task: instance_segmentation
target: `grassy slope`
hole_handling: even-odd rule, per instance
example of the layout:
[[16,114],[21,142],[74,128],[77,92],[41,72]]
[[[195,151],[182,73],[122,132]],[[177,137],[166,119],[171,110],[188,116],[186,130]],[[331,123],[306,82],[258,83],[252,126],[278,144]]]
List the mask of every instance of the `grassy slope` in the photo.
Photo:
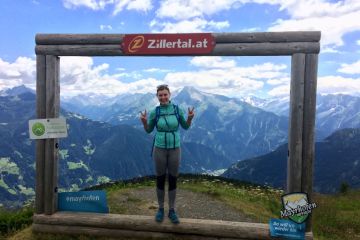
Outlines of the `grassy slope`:
[[[270,218],[279,218],[281,207],[281,198],[282,191],[265,187],[256,186],[244,183],[234,182],[219,178],[199,176],[184,176],[179,179],[179,188],[210,194],[213,197],[221,200],[245,213],[260,222],[267,223]],[[322,240],[329,239],[360,239],[360,191],[351,191],[346,194],[338,195],[314,195],[314,201],[318,207],[314,210],[313,219],[313,231],[316,239]],[[109,205],[111,209],[112,213],[122,213],[124,210],[113,201],[113,197],[121,192],[125,192],[130,189],[155,186],[154,179],[149,178],[144,180],[137,180],[130,182],[125,182],[97,187],[107,191]],[[42,239],[44,240],[55,239],[59,240],[66,239],[71,239],[67,236],[43,234],[32,234],[29,227],[8,239]],[[84,236],[70,238],[73,239],[85,240],[92,239],[106,239],[104,238],[91,238]]]

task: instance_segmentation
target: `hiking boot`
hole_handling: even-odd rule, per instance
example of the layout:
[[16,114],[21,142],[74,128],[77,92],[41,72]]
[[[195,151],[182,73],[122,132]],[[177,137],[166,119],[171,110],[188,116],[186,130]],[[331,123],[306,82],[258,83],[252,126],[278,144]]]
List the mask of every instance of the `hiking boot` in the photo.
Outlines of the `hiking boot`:
[[159,208],[155,216],[155,220],[158,222],[162,222],[164,218],[164,208]]
[[169,212],[168,216],[171,222],[175,224],[176,224],[180,223],[179,218],[178,218],[176,213],[174,209],[170,209]]

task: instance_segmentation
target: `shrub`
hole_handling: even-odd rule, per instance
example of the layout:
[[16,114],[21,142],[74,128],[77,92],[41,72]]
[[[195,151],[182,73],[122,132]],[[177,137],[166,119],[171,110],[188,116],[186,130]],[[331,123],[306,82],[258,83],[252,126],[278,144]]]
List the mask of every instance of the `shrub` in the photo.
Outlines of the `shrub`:
[[31,208],[24,208],[24,209],[13,211],[0,210],[0,234],[2,235],[6,235],[8,234],[24,228],[32,223],[33,209]]

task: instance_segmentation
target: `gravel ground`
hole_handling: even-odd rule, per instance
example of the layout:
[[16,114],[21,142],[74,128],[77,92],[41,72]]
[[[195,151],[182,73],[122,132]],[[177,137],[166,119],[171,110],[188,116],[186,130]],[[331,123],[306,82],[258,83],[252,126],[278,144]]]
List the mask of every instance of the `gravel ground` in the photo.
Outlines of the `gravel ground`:
[[[182,189],[177,189],[176,210],[180,218],[206,219],[231,221],[250,222],[254,222],[253,220],[242,213],[223,202],[215,199],[209,195],[201,193],[198,193]],[[145,215],[154,216],[157,210],[157,203],[155,191],[155,188],[151,187],[152,188],[133,189],[120,192],[112,197],[112,202],[116,202],[123,210],[122,214],[139,215]],[[165,211],[167,211],[167,195],[165,198]]]

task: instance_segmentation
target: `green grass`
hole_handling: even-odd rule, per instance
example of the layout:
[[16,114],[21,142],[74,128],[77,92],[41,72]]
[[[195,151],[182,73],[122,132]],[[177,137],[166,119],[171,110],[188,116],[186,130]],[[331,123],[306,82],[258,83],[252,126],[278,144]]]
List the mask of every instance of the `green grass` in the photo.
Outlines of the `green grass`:
[[313,231],[316,237],[321,240],[330,239],[360,239],[360,190],[355,191],[350,191],[345,194],[331,195],[315,195],[314,200],[318,206],[314,211],[313,218]]
[[[199,175],[181,175],[178,181],[178,187],[184,189],[211,195],[211,196],[228,204],[261,223],[268,223],[270,218],[280,218],[280,210],[282,209],[281,200],[282,191],[268,187],[258,186],[246,183],[228,180],[223,178]],[[356,240],[360,240],[360,190],[350,190],[346,194],[330,195],[326,195],[314,194],[313,201],[318,205],[313,211],[313,232],[316,240],[344,240],[349,239]],[[121,204],[116,203],[116,196],[120,194],[126,195],[130,189],[140,189],[146,187],[155,187],[155,177],[146,177],[127,181],[112,183],[107,183],[87,189],[89,190],[104,189],[107,193],[108,203],[112,213],[121,213],[126,212],[126,209],[121,209]],[[26,209],[22,211],[9,213],[2,211],[0,213],[0,221],[7,226],[12,226],[7,228],[6,233],[11,233],[18,229],[22,229],[31,223],[32,210]],[[12,236],[11,240],[22,239],[34,240],[35,239],[47,240],[54,239],[58,240],[73,239],[82,240],[97,239],[101,240],[109,238],[80,236],[72,237],[60,235],[46,234],[33,234],[28,228]],[[128,201],[138,202],[140,199],[128,199]]]

